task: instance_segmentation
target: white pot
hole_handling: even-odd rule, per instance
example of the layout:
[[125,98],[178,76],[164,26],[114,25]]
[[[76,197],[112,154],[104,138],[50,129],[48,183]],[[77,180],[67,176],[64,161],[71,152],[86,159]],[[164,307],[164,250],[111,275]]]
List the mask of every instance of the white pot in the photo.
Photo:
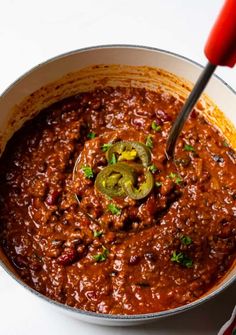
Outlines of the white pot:
[[[195,82],[202,70],[201,66],[183,57],[164,51],[152,48],[132,46],[113,45],[115,46],[102,46],[83,49],[59,56],[39,65],[24,75],[14,83],[5,91],[0,99],[0,111],[1,115],[0,126],[0,149],[3,150],[7,140],[11,137],[15,130],[19,128],[25,120],[33,116],[41,109],[58,100],[76,93],[80,91],[84,91],[99,86],[110,85],[115,86],[119,84],[124,86],[128,85],[148,87],[150,89],[163,88],[168,91],[175,92],[182,100],[186,97],[192,85],[186,81]],[[97,314],[83,311],[66,306],[51,300],[32,289],[22,282],[0,249],[0,263],[10,276],[14,278],[18,284],[22,285],[29,291],[52,306],[78,319],[94,323],[106,325],[128,325],[142,323],[183,312],[208,300],[229,286],[236,278],[236,261],[223,279],[201,298],[189,304],[174,309],[151,314],[126,316]],[[210,99],[206,95],[198,106],[200,110],[204,108],[205,116],[219,128],[223,131],[234,148],[236,148],[236,139],[234,125],[236,125],[236,115],[235,111],[236,101],[236,93],[218,77],[214,76],[207,87],[206,92]],[[226,120],[222,114],[216,107],[214,103],[223,111],[228,120]],[[164,71],[144,67],[156,67],[166,70]],[[185,77],[185,81],[175,76]],[[143,66],[136,68],[132,66]],[[94,67],[97,64],[101,66]],[[173,73],[172,75],[166,71]],[[118,64],[123,66],[113,65]]]

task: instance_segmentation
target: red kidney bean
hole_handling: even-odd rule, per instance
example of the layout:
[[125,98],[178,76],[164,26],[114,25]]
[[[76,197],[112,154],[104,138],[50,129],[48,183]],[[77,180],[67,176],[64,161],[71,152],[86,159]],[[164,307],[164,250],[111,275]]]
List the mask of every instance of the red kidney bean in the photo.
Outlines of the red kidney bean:
[[156,255],[154,253],[150,252],[151,253],[145,253],[144,257],[146,257],[144,258],[150,261],[155,261],[156,259]]
[[28,267],[28,263],[27,258],[21,255],[17,255],[14,260],[14,264],[20,269]]
[[47,196],[45,201],[47,204],[51,206],[51,205],[55,205],[57,201],[59,194],[60,193],[56,190],[50,190]]
[[157,120],[156,120],[158,125],[159,123],[160,125],[164,123],[164,122],[171,121],[172,119],[172,117],[168,114],[162,110],[160,109],[159,109],[155,111],[156,116]]
[[58,264],[63,265],[61,266],[66,266],[71,264],[76,260],[77,256],[77,252],[72,248],[66,248],[64,251],[57,259]]
[[96,301],[98,297],[98,294],[94,291],[87,291],[85,294],[88,300]]
[[90,106],[91,104],[91,108],[95,110],[99,109],[101,107],[101,103],[100,99],[97,98],[96,100],[96,98],[92,100]]
[[140,261],[140,259],[141,261],[140,256],[136,255],[131,255],[129,259],[129,265],[137,265]]
[[197,118],[198,114],[198,113],[194,108],[190,114],[190,118],[195,119]]
[[32,262],[29,266],[31,270],[36,271],[40,271],[42,269],[42,265],[38,262],[36,261],[32,261]]
[[142,128],[144,128],[145,125],[147,121],[146,119],[138,117],[137,117],[133,119],[132,118],[131,123],[134,127],[135,126]]

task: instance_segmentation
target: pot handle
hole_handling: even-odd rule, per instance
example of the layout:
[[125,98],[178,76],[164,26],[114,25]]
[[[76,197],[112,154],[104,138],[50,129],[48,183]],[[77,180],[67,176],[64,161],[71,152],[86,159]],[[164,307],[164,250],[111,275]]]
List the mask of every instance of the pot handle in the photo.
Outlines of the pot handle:
[[207,58],[213,65],[220,65],[232,67],[235,65],[236,61],[236,0],[226,0],[222,9],[211,31],[206,44],[204,51]]

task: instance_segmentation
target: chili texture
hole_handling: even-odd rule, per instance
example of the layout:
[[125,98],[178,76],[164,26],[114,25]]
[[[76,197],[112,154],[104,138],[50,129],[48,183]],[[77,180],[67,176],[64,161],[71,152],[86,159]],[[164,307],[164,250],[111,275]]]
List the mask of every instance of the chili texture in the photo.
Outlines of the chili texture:
[[[194,110],[184,128],[176,148],[175,161],[167,161],[164,152],[167,138],[172,124],[183,104],[168,93],[154,92],[139,88],[113,88],[107,87],[65,99],[40,112],[34,119],[27,122],[10,140],[0,160],[0,242],[6,254],[23,280],[29,285],[43,294],[62,303],[78,308],[99,313],[120,314],[134,314],[155,312],[172,308],[189,303],[202,296],[226,273],[235,258],[236,210],[236,178],[235,169],[236,155],[219,132]],[[145,173],[133,173],[136,168],[132,164],[142,164],[143,170],[150,173],[153,180],[152,187],[144,198],[133,198],[129,194],[142,192],[142,185],[146,183]],[[129,146],[120,151],[120,145],[112,152],[112,146],[119,142],[142,143],[141,147]],[[97,177],[109,166],[110,172],[108,180],[101,178],[101,185]],[[126,172],[115,171],[116,164],[131,164]],[[127,195],[121,185],[128,177]],[[101,191],[102,187],[112,190],[111,194]],[[123,196],[116,196],[115,191],[121,192]]]

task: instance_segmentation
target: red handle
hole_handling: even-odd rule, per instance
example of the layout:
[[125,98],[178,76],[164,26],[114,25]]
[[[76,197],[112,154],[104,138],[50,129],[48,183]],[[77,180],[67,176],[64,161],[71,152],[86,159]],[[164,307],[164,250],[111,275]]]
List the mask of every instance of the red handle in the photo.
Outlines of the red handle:
[[226,0],[224,5],[216,21],[208,38],[204,51],[206,56],[210,62],[214,65],[223,65],[231,67],[235,66],[236,60],[236,0]]

